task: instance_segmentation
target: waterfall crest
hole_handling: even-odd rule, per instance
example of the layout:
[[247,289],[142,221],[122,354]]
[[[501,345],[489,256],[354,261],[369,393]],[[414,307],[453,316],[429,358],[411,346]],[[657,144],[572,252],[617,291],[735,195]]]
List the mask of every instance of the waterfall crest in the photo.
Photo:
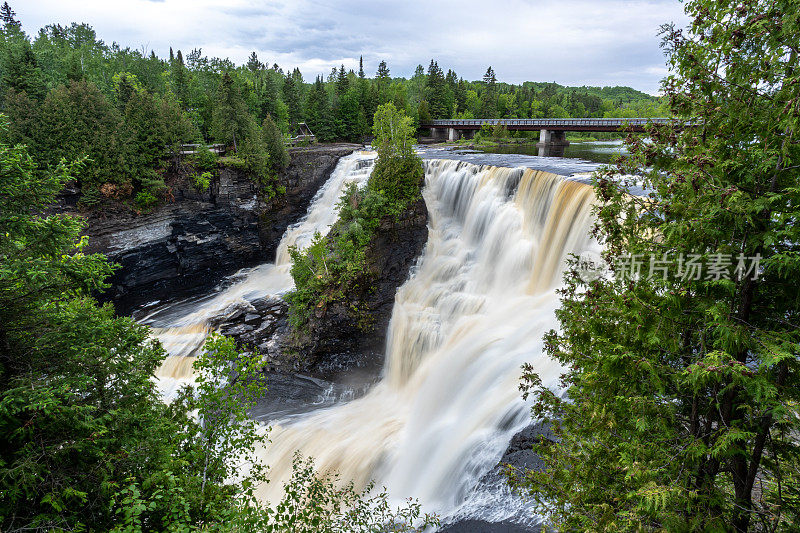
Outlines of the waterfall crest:
[[553,314],[559,303],[556,292],[567,255],[598,247],[590,238],[592,187],[551,174],[532,170],[479,166],[458,161],[436,160],[426,162],[426,185],[424,194],[429,213],[429,237],[423,255],[408,281],[398,290],[389,329],[382,380],[363,398],[273,424],[270,447],[261,452],[271,469],[271,484],[260,488],[260,498],[274,502],[281,496],[282,484],[290,474],[294,451],[313,457],[320,471],[338,471],[343,478],[362,486],[372,479],[387,487],[394,498],[418,497],[429,511],[450,512],[463,502],[476,481],[498,460],[513,434],[529,423],[529,412],[518,391],[521,364],[531,362],[546,384],[556,387],[561,368],[543,353],[542,335],[558,325]]

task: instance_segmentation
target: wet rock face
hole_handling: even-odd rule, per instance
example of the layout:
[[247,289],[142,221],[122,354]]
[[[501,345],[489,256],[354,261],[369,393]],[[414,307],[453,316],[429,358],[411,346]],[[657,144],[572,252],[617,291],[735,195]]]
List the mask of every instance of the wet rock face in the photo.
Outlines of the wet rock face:
[[[86,215],[88,224],[86,233],[89,237],[89,252],[100,252],[121,266],[110,281],[112,286],[102,297],[114,301],[119,313],[127,314],[137,305],[149,300],[169,298],[209,288],[226,276],[241,268],[272,260],[278,243],[286,227],[298,221],[306,211],[308,203],[329,176],[340,158],[361,147],[357,145],[338,144],[292,149],[290,166],[279,177],[280,184],[286,188],[286,194],[270,199],[262,198],[258,187],[247,175],[232,169],[222,169],[207,192],[196,191],[186,178],[178,178],[171,183],[174,201],[146,214],[138,214],[121,206],[93,210]],[[69,212],[74,209],[74,195],[67,190],[62,200],[62,210]]]
[[[344,299],[317,310],[303,330],[295,332],[290,342],[291,348],[301,359],[301,366],[308,369],[333,370],[346,367],[371,365],[370,358],[382,357],[396,291],[408,278],[410,270],[421,254],[428,237],[428,215],[424,200],[420,198],[397,219],[386,217],[367,248],[367,268],[361,277],[347,291]],[[352,309],[357,309],[359,316],[367,317],[367,323],[359,323],[353,317]],[[331,233],[335,234],[338,228],[334,225]]]
[[219,324],[218,331],[223,335],[232,337],[241,349],[257,349],[264,357],[265,368],[275,367],[277,363],[276,357],[280,353],[275,332],[286,330],[286,318],[289,306],[278,296],[269,296],[244,302],[234,311],[226,314],[224,321]]

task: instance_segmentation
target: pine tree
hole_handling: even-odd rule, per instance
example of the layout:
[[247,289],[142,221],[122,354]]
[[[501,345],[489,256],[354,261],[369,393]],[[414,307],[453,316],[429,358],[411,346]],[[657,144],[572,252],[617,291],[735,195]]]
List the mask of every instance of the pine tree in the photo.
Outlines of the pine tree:
[[284,137],[280,130],[273,120],[271,116],[267,115],[262,123],[261,130],[265,148],[269,157],[270,167],[274,174],[283,170],[288,166],[290,159],[284,140]]
[[498,118],[496,78],[494,71],[490,65],[483,77],[484,88],[481,97],[481,108],[482,118]]
[[390,80],[390,72],[387,65],[386,61],[382,60],[379,64],[376,73],[376,78],[384,80]]
[[363,65],[363,56],[360,56],[359,63],[359,68],[358,77],[361,79],[365,79],[365,73]]
[[434,119],[450,118],[450,111],[447,100],[446,89],[446,83],[443,71],[435,61],[431,60],[428,70],[426,82],[425,95],[427,102],[430,117]]
[[301,121],[303,114],[302,76],[299,69],[295,68],[292,72],[287,74],[283,86],[283,100],[288,109],[290,127],[294,128]]
[[342,64],[336,76],[336,93],[339,98],[343,97],[349,88],[349,80],[343,64]]
[[332,123],[331,110],[328,99],[328,95],[325,89],[323,80],[320,75],[315,81],[308,94],[305,107],[306,111],[306,122],[319,141],[326,142],[335,139],[335,134]]
[[8,30],[12,27],[19,29],[21,23],[16,18],[16,14],[11,8],[8,3],[9,2],[4,2],[0,9],[0,20],[4,24],[4,29]]
[[389,88],[391,81],[390,72],[386,63],[383,59],[379,64],[376,74],[375,82],[377,93],[377,104],[380,105],[389,101]]
[[254,50],[249,57],[246,65],[248,69],[252,72],[257,72],[263,68],[263,64],[259,60],[257,55]]
[[686,31],[668,25],[662,32],[672,74],[662,84],[677,120],[671,125],[648,128],[647,138],[629,137],[630,156],[595,176],[597,234],[612,276],[583,276],[577,263],[567,273],[558,317],[561,328],[546,335],[546,351],[564,366],[565,399],[542,387],[533,367],[526,367],[526,384],[535,393],[535,416],[546,416],[554,426],[559,442],[537,447],[547,469],[526,474],[525,484],[558,531],[797,531],[800,526],[800,417],[800,284],[800,174],[800,64],[797,47],[800,23],[795,1],[738,4],[705,0],[690,0],[685,7],[692,23]]
[[45,96],[46,90],[45,80],[38,61],[27,38],[23,35],[15,35],[7,40],[2,51],[2,83],[4,90],[12,90],[16,92],[24,92],[35,100],[40,100]]
[[220,141],[233,146],[235,152],[238,148],[238,143],[254,132],[254,120],[247,109],[246,103],[236,82],[229,72],[224,72],[218,88],[213,111],[212,128],[215,138]]

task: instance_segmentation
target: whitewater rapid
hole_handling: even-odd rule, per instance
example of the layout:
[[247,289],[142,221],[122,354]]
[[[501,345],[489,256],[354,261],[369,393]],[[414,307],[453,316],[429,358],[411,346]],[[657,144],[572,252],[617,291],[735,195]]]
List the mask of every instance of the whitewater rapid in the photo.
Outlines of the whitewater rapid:
[[[558,326],[553,313],[559,304],[557,293],[567,255],[600,248],[590,239],[592,187],[554,174],[529,169],[486,166],[450,160],[426,160],[424,196],[429,214],[429,237],[422,255],[407,281],[397,291],[389,329],[381,380],[362,398],[272,422],[269,447],[258,453],[271,468],[270,483],[258,489],[261,500],[276,502],[282,495],[282,484],[290,477],[294,452],[313,457],[320,471],[338,472],[345,481],[353,480],[359,488],[372,480],[388,489],[392,499],[419,498],[426,512],[437,512],[447,519],[480,518],[491,521],[536,519],[501,483],[482,493],[473,490],[480,478],[496,464],[513,435],[530,423],[529,406],[522,401],[518,388],[522,363],[531,363],[545,384],[557,389],[561,367],[543,353],[543,333]],[[194,355],[216,324],[255,297],[282,294],[291,289],[289,246],[307,247],[315,233],[325,234],[338,217],[337,202],[348,183],[363,185],[371,174],[375,153],[357,153],[343,159],[312,202],[304,219],[286,232],[278,248],[276,262],[240,272],[227,287],[202,300],[160,309],[144,318],[170,354],[158,374],[160,388],[167,399],[183,384],[191,383]]]
[[429,213],[429,237],[422,257],[408,280],[397,292],[389,331],[382,379],[367,395],[357,400],[273,424],[270,447],[261,453],[271,469],[271,483],[259,489],[262,500],[274,501],[281,497],[282,482],[289,477],[294,452],[313,457],[320,471],[336,471],[359,487],[374,479],[378,486],[386,486],[394,499],[418,497],[426,510],[456,517],[461,512],[499,522],[515,512],[469,493],[479,479],[497,462],[514,434],[530,423],[529,408],[521,399],[518,387],[522,363],[531,362],[545,384],[556,388],[561,367],[544,354],[542,336],[557,325],[553,314],[559,302],[555,289],[559,286],[567,254],[598,248],[590,239],[592,188],[553,174],[530,170],[480,166],[456,161],[436,160],[426,162],[425,198]]

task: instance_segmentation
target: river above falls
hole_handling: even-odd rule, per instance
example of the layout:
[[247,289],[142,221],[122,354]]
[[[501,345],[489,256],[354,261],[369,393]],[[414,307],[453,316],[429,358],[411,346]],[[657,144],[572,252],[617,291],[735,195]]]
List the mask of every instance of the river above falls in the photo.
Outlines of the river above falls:
[[423,146],[418,147],[419,154],[425,159],[450,159],[463,161],[478,165],[489,165],[501,167],[524,167],[574,178],[587,178],[594,171],[603,165],[612,163],[615,157],[626,152],[621,140],[598,141],[575,142],[564,148],[564,156],[543,157],[538,155],[538,149],[535,144],[516,144],[506,145],[465,147],[441,145]]

